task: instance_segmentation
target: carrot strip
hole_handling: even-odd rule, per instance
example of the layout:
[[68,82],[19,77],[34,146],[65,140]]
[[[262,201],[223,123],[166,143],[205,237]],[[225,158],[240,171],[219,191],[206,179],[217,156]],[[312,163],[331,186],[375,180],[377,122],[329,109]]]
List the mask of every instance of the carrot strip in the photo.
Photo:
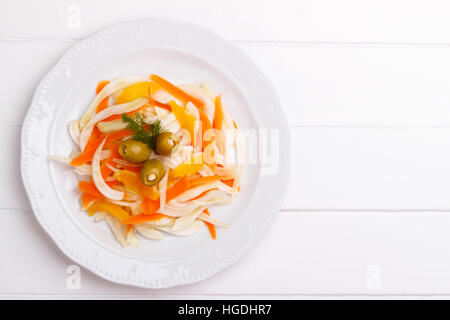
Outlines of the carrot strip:
[[[205,134],[208,130],[212,129],[212,126],[206,113],[201,110],[199,110],[199,114],[202,127],[202,134],[205,135]],[[205,150],[207,146],[213,142],[213,138],[208,141],[204,141],[202,136],[202,149]]]
[[122,129],[124,130],[119,130],[112,133],[107,136],[107,139],[105,143],[105,146],[108,147],[114,142],[118,140],[120,140],[131,135],[133,135],[133,133],[132,131],[127,129]]
[[205,176],[207,177],[202,177],[191,179],[188,181],[189,187],[197,186],[198,185],[202,184],[209,183],[226,178],[225,176]]
[[110,83],[110,81],[108,80],[101,80],[103,81],[99,81],[99,83],[97,85],[96,90],[96,94],[98,94],[102,91],[104,87]]
[[213,128],[221,130],[223,127],[224,116],[224,112],[223,107],[221,101],[221,95],[220,95],[216,97],[215,102],[215,110],[213,124]]
[[83,209],[87,209],[91,203],[92,204],[94,202],[102,199],[102,197],[98,197],[90,194],[88,193],[82,193],[80,199],[82,203],[82,207]]
[[137,113],[140,112],[145,109],[151,106],[149,105],[151,104],[144,104],[144,105],[135,110],[132,111],[127,113],[127,115],[131,117],[132,116]]
[[[122,114],[114,114],[116,115],[111,115],[111,116],[104,119],[101,121],[110,121],[120,119],[122,118]],[[127,113],[128,116],[131,116],[150,106],[148,104],[144,104],[143,106],[133,111]]]
[[156,214],[148,215],[144,214],[140,214],[138,215],[132,216],[125,220],[121,221],[121,224],[137,224],[146,222],[155,221],[163,218],[168,216],[161,214]]
[[118,151],[118,145],[112,142],[106,147],[109,149],[111,153],[110,157],[105,160],[102,164],[100,169],[101,169],[102,176],[105,180],[108,176],[110,176],[113,170],[109,167],[115,167],[115,163],[114,163],[113,159],[117,159],[115,158],[121,159],[121,157]]
[[168,202],[184,192],[189,189],[189,183],[187,177],[188,176],[184,176],[171,187],[167,190],[166,195],[166,202]]
[[160,108],[167,109],[165,110],[171,111],[171,107],[169,105],[160,103],[161,102],[156,101],[149,97],[149,102],[155,106],[159,107]]
[[191,102],[198,107],[198,108],[203,109],[204,105],[205,104],[201,101],[191,96],[176,86],[159,76],[154,74],[152,74],[149,78],[163,89],[181,101],[184,105],[188,103],[189,101]]
[[198,199],[205,195],[209,192],[215,189],[213,188],[208,190],[207,190],[203,192],[197,196],[191,199],[190,201]]
[[110,121],[118,119],[119,119],[123,116],[120,114],[116,114],[102,120],[103,121]]
[[[186,191],[189,187],[188,181],[187,177],[183,177],[170,188],[166,192],[166,202],[168,202],[182,193]],[[144,198],[144,200],[141,206],[141,210],[144,212],[143,215],[148,216],[155,215],[157,211],[160,207],[160,201],[156,200],[152,200],[148,198]]]
[[[205,222],[204,220],[204,222],[206,225],[209,231],[212,238],[215,239],[216,239],[216,229],[214,225],[208,222]],[[209,209],[205,209],[204,212],[205,214],[210,215],[209,211],[207,210]]]
[[132,224],[127,224],[126,227],[126,234],[127,234],[132,230],[133,226]]
[[234,179],[228,179],[226,180],[222,180],[222,182],[230,187],[233,187],[234,183]]
[[78,187],[81,192],[100,198],[103,198],[103,196],[98,190],[94,183],[91,181],[79,181]]
[[73,166],[80,166],[92,160],[92,158],[95,152],[102,141],[104,136],[97,128],[95,128],[89,139],[83,152],[77,157],[73,159],[72,160],[70,164]]
[[158,201],[152,200],[148,198],[144,198],[144,200],[141,206],[141,208],[145,215],[151,215],[156,214],[156,213],[160,206],[160,201]]
[[137,167],[121,166],[121,170],[125,170],[137,173],[140,173],[140,169],[141,171],[142,166]]
[[111,174],[113,170],[109,166],[115,167],[115,162],[112,160],[116,158],[121,159],[121,157],[118,151],[118,145],[114,143],[117,140],[127,136],[132,132],[128,130],[119,130],[107,136],[107,139],[105,143],[106,147],[110,150],[111,154],[102,164],[100,169],[102,174],[102,176],[105,180]]
[[[83,193],[86,193],[99,198],[103,198],[103,196],[97,188],[92,180],[91,181],[87,181],[81,180],[78,185],[79,190]],[[118,181],[110,181],[112,182],[107,182],[108,186],[113,187],[117,185]]]
[[[107,97],[101,101],[97,107],[96,112],[97,113],[103,110],[108,107],[109,101],[109,97]],[[103,80],[98,83],[96,90],[96,94],[98,94],[102,91],[104,87],[110,83],[111,82],[107,80]]]
[[100,168],[100,169],[103,179],[106,179],[112,172],[112,170],[107,166],[108,160],[107,160],[103,162]]
[[110,181],[106,182],[108,186],[112,188],[113,187],[115,186],[120,182],[116,180],[114,181]]
[[212,128],[211,122],[210,122],[208,117],[204,111],[200,110],[199,111],[200,120],[202,125],[202,130],[203,134],[208,130]]
[[121,157],[118,151],[118,144],[114,143],[116,141],[112,141],[108,144],[107,148],[110,150],[111,154],[110,159],[115,158],[117,158],[121,159]]

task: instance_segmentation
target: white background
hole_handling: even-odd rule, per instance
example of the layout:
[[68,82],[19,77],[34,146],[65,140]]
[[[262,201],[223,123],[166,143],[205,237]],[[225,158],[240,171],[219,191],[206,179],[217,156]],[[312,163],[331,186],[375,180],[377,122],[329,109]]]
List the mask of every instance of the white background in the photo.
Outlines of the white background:
[[[0,196],[0,298],[22,297],[201,298],[280,298],[386,295],[447,295],[450,291],[450,2],[433,0],[324,0],[280,1],[144,0],[140,1],[74,0],[0,0],[0,166],[2,170]],[[113,23],[153,16],[172,17],[201,24],[236,43],[251,56],[276,87],[291,129],[292,143],[291,180],[279,214],[270,230],[253,251],[240,262],[211,279],[197,284],[157,291],[122,286],[107,282],[82,269],[80,290],[67,287],[71,262],[56,247],[35,220],[23,188],[19,171],[19,137],[24,116],[39,81],[60,56],[77,41]]]

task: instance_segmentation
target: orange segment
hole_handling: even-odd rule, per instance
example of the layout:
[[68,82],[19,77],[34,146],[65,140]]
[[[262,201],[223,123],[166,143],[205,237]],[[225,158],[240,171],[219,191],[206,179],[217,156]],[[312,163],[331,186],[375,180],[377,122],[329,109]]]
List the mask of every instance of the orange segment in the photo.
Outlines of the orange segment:
[[195,146],[195,124],[196,118],[188,112],[185,108],[178,105],[175,101],[172,101],[168,103],[172,109],[172,111],[174,114],[181,127],[189,132],[191,139],[191,144]]
[[123,183],[126,189],[130,192],[141,195],[145,198],[153,200],[157,200],[159,197],[159,193],[156,187],[148,186],[144,185],[139,177],[139,173],[126,170],[121,170],[114,173],[114,177],[118,180]]
[[149,95],[150,82],[138,82],[124,89],[123,90],[121,94],[117,97],[115,103],[118,104],[127,103],[142,97],[147,98]]
[[127,212],[118,205],[102,200],[100,201],[96,202],[89,206],[88,211],[91,216],[95,214],[96,212],[105,211],[122,221],[128,219],[129,216]]

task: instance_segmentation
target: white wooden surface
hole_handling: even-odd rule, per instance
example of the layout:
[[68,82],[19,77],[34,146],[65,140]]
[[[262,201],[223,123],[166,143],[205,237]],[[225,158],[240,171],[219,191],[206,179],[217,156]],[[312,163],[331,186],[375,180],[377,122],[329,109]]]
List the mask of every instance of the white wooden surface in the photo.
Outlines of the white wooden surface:
[[[132,1],[80,0],[0,0],[0,111],[0,165],[2,169],[0,200],[0,297],[123,297],[164,298],[246,297],[291,298],[315,295],[443,295],[450,294],[450,25],[448,1],[390,0],[213,1],[205,0]],[[19,137],[23,118],[36,85],[61,54],[77,41],[110,24],[149,16],[166,16],[199,23],[238,43],[255,61],[276,86],[292,132],[292,175],[288,191],[272,228],[252,253],[241,262],[213,278],[198,284],[159,291],[139,289],[111,284],[82,269],[81,289],[69,289],[67,269],[72,263],[55,246],[38,225],[30,209],[19,174]]]

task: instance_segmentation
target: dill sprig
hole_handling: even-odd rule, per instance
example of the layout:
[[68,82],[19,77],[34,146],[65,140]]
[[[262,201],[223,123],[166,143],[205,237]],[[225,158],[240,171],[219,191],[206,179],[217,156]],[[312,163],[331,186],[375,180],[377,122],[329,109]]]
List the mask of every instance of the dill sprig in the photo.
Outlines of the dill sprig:
[[122,121],[127,124],[126,128],[134,132],[136,134],[132,137],[136,140],[148,144],[151,149],[155,150],[156,140],[157,136],[162,132],[161,122],[159,119],[150,124],[145,123],[142,115],[140,112],[135,114],[130,117],[126,113],[122,114]]

